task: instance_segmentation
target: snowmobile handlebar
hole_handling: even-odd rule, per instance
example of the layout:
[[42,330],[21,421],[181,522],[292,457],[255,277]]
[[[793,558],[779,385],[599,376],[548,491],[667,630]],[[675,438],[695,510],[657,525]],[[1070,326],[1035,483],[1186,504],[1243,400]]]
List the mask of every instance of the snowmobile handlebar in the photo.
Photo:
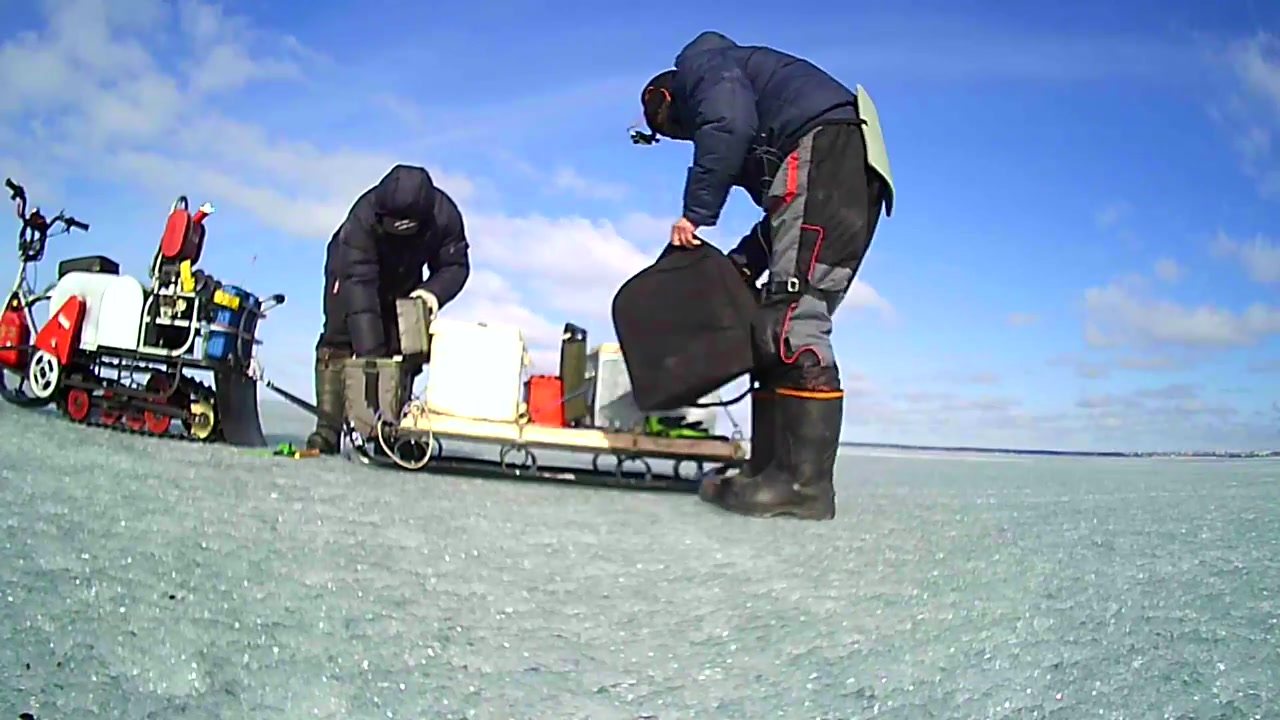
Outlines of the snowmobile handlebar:
[[38,263],[43,259],[52,227],[59,224],[63,225],[63,229],[54,235],[67,233],[74,229],[87,232],[90,228],[88,224],[60,211],[52,218],[46,218],[37,206],[27,213],[27,198],[25,188],[6,177],[5,185],[15,203],[17,214],[22,223],[18,233],[18,254],[24,268],[28,263]]
[[47,231],[51,226],[61,223],[68,232],[73,229],[89,232],[90,225],[60,211],[55,217],[46,220],[37,207],[29,215],[27,211],[27,195],[24,187],[9,178],[5,178],[5,187],[10,191],[10,199],[15,202],[16,215],[23,221],[23,230],[32,230],[38,233]]
[[19,218],[25,220],[26,195],[25,190],[22,186],[16,183],[11,178],[5,178],[5,186],[10,192],[10,200],[16,202],[17,213]]
[[78,229],[85,232],[89,232],[89,225],[70,216],[65,217],[55,218],[65,224],[70,229]]

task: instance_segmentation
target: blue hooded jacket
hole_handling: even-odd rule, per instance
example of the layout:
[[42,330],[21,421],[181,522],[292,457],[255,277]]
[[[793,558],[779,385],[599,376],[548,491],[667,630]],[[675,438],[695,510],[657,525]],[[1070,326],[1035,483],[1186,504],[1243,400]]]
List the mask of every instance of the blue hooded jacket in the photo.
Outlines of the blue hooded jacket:
[[766,47],[739,45],[721,33],[706,30],[684,47],[676,57],[673,95],[681,124],[693,131],[694,157],[687,174],[684,196],[684,216],[696,226],[715,226],[732,186],[743,187],[759,207],[764,208],[770,184],[781,163],[807,133],[820,125],[859,122],[855,93],[809,61]]

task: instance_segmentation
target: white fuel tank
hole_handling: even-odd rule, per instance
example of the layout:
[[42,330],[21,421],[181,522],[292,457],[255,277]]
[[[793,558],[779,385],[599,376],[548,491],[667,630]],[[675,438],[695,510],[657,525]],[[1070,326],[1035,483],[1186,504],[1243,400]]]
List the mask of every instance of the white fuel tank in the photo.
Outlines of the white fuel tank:
[[79,296],[86,304],[80,337],[80,349],[87,351],[96,351],[100,348],[115,348],[136,350],[138,343],[143,303],[143,287],[133,277],[102,273],[72,272],[60,279],[50,294],[50,313],[55,313],[69,297]]

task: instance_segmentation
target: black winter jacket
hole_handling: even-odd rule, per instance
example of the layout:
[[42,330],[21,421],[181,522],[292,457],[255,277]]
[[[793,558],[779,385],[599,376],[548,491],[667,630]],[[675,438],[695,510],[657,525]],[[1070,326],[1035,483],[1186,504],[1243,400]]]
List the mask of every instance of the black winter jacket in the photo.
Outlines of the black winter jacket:
[[[365,357],[386,356],[389,346],[386,334],[395,328],[395,301],[420,288],[432,293],[443,307],[458,295],[469,277],[469,249],[461,212],[446,192],[435,187],[428,172],[424,168],[397,164],[378,184],[359,197],[329,243],[325,266],[326,286],[331,292],[336,287],[355,355]],[[384,230],[383,225],[396,219],[413,219],[420,223],[415,233],[397,236]],[[430,275],[423,281],[424,265]]]
[[684,47],[675,59],[674,100],[682,124],[693,129],[694,159],[688,171],[684,194],[684,216],[696,226],[715,226],[732,186],[744,188],[758,207],[764,208],[769,187],[778,168],[804,135],[821,124],[858,122],[855,93],[807,60],[766,47],[738,45],[723,34],[707,30]]

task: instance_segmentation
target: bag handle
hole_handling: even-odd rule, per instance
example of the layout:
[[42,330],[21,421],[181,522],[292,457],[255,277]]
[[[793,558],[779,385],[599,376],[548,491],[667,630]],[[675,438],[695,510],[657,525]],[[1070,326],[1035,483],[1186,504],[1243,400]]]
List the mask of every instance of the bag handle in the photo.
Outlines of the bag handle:
[[708,249],[717,254],[722,254],[716,246],[701,238],[697,238],[704,244],[689,248],[666,244],[654,263],[656,265],[661,263],[672,268],[685,266],[704,256]]

